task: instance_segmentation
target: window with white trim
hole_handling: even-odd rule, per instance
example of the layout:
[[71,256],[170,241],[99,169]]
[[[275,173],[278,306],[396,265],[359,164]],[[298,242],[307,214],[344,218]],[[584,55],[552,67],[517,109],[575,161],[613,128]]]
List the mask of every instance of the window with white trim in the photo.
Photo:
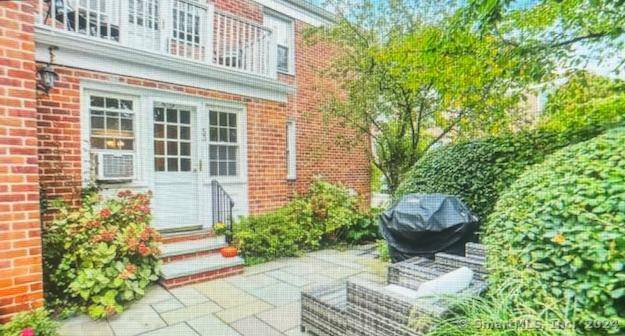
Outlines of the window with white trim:
[[211,110],[209,113],[209,170],[211,176],[237,176],[239,167],[239,142],[237,113],[230,112],[216,111]]
[[132,100],[103,95],[90,95],[89,100],[90,128],[90,144],[92,149],[99,150],[133,151],[135,142],[134,127],[134,105]]
[[286,126],[286,146],[287,168],[287,179],[292,180],[296,180],[296,158],[297,154],[296,149],[296,125],[295,120],[288,120]]
[[265,13],[264,17],[265,25],[272,30],[277,46],[276,54],[277,58],[277,70],[281,72],[292,73],[294,69],[294,34],[293,21],[281,16]]

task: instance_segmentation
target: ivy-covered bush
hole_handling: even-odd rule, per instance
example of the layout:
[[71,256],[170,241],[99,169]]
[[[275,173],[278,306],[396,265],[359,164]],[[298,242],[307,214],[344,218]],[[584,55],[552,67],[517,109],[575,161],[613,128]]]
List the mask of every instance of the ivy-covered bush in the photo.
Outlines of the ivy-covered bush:
[[59,336],[57,331],[58,327],[58,323],[51,319],[48,312],[43,307],[35,310],[19,313],[14,316],[11,321],[3,325],[0,325],[0,335],[5,336],[20,336],[24,335],[45,336]]
[[558,302],[557,306],[582,329],[589,327],[584,333],[593,333],[591,321],[612,321],[610,332],[622,335],[625,331],[625,128],[617,128],[591,140],[562,149],[527,171],[502,195],[493,213],[488,219],[483,240],[490,252],[488,263],[491,281],[494,286],[506,281],[516,271],[532,272],[531,281],[522,282],[522,298],[525,305],[541,306],[548,302]]
[[281,257],[298,255],[305,251],[318,249],[322,246],[343,243],[353,244],[365,241],[374,241],[378,235],[377,223],[374,215],[371,211],[360,209],[358,197],[351,195],[349,190],[343,186],[315,180],[306,194],[297,196],[287,205],[277,210],[264,214],[242,218],[234,225],[234,242],[248,263],[257,263]]
[[63,204],[55,204],[60,209],[54,221],[44,230],[43,245],[47,303],[59,312],[65,309],[77,308],[86,312],[93,318],[103,318],[123,311],[123,305],[142,296],[146,287],[157,280],[160,272],[159,247],[160,234],[149,225],[150,221],[149,194],[134,194],[128,191],[118,193],[117,198],[104,200],[95,192],[87,193],[83,198],[80,208],[76,209]]
[[419,160],[415,166],[407,175],[395,194],[397,198],[408,193],[441,193],[459,196],[482,220],[491,213],[500,193],[504,190],[529,166],[543,161],[546,156],[563,147],[592,138],[603,132],[604,127],[589,127],[561,132],[537,130],[449,145],[432,151]]

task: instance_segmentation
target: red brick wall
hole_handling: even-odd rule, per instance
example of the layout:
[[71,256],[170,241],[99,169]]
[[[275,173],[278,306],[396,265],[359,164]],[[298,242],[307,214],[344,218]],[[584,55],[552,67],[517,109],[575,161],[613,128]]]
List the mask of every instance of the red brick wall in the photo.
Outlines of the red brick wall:
[[216,0],[214,4],[215,4],[215,9],[246,18],[250,20],[262,23],[263,19],[262,8],[260,5],[255,2],[248,0]]
[[33,3],[28,1],[0,1],[0,246],[0,322],[5,322],[16,312],[41,306],[43,297],[42,290],[41,251],[37,165],[37,151],[35,97],[36,73],[34,58],[33,17]]
[[279,206],[287,200],[286,168],[285,163],[285,138],[286,104],[241,96],[154,81],[56,66],[55,71],[60,75],[57,84],[47,95],[39,94],[37,104],[37,117],[39,148],[39,169],[41,185],[47,198],[63,197],[67,200],[77,201],[81,182],[80,96],[80,79],[95,79],[150,88],[155,88],[205,97],[242,102],[247,105],[247,118],[249,197],[250,212],[256,213]]
[[[326,44],[320,43],[312,45],[304,41],[303,35],[304,31],[308,26],[304,23],[296,21],[296,70],[295,77],[282,75],[284,81],[293,80],[297,88],[297,93],[290,101],[290,117],[296,117],[297,133],[297,180],[296,187],[299,192],[306,190],[313,177],[319,175],[330,181],[343,183],[355,189],[362,196],[367,203],[370,199],[370,166],[367,149],[370,144],[368,138],[362,137],[356,132],[341,126],[339,120],[334,120],[320,110],[320,106],[324,99],[328,97],[328,93],[335,89],[333,83],[318,73],[330,63],[333,48]],[[345,139],[356,139],[347,143]]]
[[[318,72],[329,60],[318,56],[331,54],[331,48],[326,45],[306,45],[302,35],[305,24],[296,22],[296,76],[280,75],[280,80],[297,85],[297,93],[289,97],[288,103],[281,103],[153,81],[56,66],[60,79],[55,89],[47,96],[40,95],[37,103],[40,171],[41,186],[48,197],[62,196],[68,199],[76,199],[81,181],[80,140],[80,79],[94,79],[187,93],[193,95],[245,102],[247,106],[248,174],[249,207],[251,214],[273,209],[284,204],[295,191],[304,192],[314,176],[319,175],[331,181],[343,183],[355,189],[368,200],[370,192],[369,188],[370,168],[366,153],[367,139],[361,139],[357,146],[347,146],[339,144],[341,137],[355,136],[354,132],[338,127],[335,121],[327,121],[319,109],[319,104],[324,97],[325,88],[332,87],[331,83],[319,79]],[[295,118],[297,122],[297,181],[286,182],[286,118]]]

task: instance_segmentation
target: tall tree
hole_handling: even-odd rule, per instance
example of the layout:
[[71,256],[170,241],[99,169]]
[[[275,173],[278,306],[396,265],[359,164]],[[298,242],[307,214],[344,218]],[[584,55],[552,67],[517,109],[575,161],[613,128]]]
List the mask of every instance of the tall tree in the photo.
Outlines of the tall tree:
[[516,116],[514,111],[526,83],[543,73],[539,62],[521,58],[516,47],[502,42],[493,36],[480,36],[468,28],[459,29],[453,24],[457,18],[455,3],[435,1],[369,0],[352,4],[340,3],[337,7],[338,19],[335,25],[317,30],[313,36],[339,46],[340,50],[323,74],[338,80],[342,94],[327,97],[323,109],[330,115],[337,118],[347,126],[354,127],[372,139],[374,143],[371,153],[373,163],[384,175],[391,193],[397,187],[403,174],[413,166],[423,154],[445,140],[497,133],[508,130],[511,122]]
[[589,62],[605,62],[601,66],[608,67],[617,72],[621,70],[625,62],[622,52],[625,42],[625,0],[469,0],[468,5],[464,8],[461,23],[472,25],[484,32],[498,36],[508,43],[523,48],[526,53],[540,53],[544,59],[554,62],[560,67],[583,67]]

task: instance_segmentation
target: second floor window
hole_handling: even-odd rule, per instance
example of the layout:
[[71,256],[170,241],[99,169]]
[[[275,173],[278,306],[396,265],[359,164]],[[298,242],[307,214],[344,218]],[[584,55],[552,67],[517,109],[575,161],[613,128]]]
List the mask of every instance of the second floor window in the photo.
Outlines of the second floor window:
[[269,14],[265,13],[265,26],[269,27],[273,32],[277,46],[276,54],[277,58],[277,70],[286,73],[293,73],[294,67],[294,39],[293,22],[290,20],[281,16]]

